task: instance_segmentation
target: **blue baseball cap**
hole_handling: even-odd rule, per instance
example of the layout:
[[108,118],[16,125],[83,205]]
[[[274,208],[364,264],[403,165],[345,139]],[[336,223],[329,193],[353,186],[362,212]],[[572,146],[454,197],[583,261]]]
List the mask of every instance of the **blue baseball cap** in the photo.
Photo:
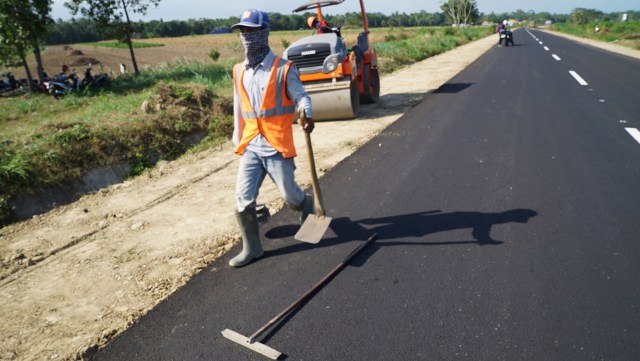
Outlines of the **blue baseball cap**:
[[242,15],[239,23],[233,25],[230,29],[235,29],[243,26],[248,27],[255,28],[259,27],[264,29],[269,28],[269,19],[267,13],[261,10],[257,9],[250,9],[245,11]]

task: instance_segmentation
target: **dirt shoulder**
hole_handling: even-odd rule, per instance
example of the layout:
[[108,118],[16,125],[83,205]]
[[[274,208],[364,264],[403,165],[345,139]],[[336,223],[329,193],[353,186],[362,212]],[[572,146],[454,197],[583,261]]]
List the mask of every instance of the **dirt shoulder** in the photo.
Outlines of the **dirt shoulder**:
[[[235,180],[238,158],[233,154],[230,144],[159,165],[144,175],[82,198],[78,201],[27,221],[0,229],[0,259],[3,273],[8,276],[0,281],[0,360],[46,360],[79,359],[90,355],[116,335],[124,331],[137,319],[184,284],[196,273],[234,246],[239,240],[233,216]],[[360,145],[372,138],[430,92],[436,89],[493,46],[497,40],[490,36],[383,77],[380,103],[364,107],[362,116],[356,120],[318,123],[313,135],[316,160],[321,175],[348,156]],[[283,205],[271,182],[265,182],[259,199],[277,211]],[[301,185],[309,185],[305,149],[300,146],[296,178]],[[296,145],[304,144],[302,133],[295,129]]]

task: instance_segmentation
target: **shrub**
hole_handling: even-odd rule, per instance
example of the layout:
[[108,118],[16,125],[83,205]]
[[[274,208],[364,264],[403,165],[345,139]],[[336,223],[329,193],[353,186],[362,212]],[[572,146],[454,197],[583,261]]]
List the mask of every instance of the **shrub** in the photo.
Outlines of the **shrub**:
[[220,56],[220,53],[217,48],[212,48],[209,52],[209,56],[214,62],[218,60]]

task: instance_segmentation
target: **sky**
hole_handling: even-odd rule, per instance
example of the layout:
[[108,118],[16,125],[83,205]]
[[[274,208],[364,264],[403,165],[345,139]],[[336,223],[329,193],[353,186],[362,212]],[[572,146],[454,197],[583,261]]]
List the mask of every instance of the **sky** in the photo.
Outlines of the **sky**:
[[[249,8],[259,8],[268,12],[277,12],[283,14],[290,14],[293,9],[308,0],[162,0],[157,8],[150,8],[144,18],[138,15],[132,16],[132,20],[183,20],[204,18],[209,19],[227,18],[233,16],[239,17],[243,11]],[[511,12],[518,10],[564,14],[570,14],[574,8],[584,8],[600,10],[606,13],[630,10],[640,11],[640,0],[634,0],[480,0],[476,0],[480,12],[488,14],[492,12],[498,13]],[[443,0],[364,0],[366,11],[390,14],[397,11],[401,13],[414,13],[423,10],[430,13],[439,12]],[[343,4],[327,8],[323,11],[328,14],[339,14],[360,10],[358,0],[346,0]],[[55,0],[52,9],[52,16],[55,20],[60,19],[67,20],[72,17],[69,10],[62,5],[69,0]]]

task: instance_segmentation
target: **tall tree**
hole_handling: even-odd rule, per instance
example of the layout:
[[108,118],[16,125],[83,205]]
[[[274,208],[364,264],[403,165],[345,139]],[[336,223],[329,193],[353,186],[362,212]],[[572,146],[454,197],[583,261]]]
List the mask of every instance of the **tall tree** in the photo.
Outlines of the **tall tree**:
[[575,8],[571,14],[571,17],[573,21],[579,24],[585,24],[596,20],[603,16],[603,14],[600,10],[581,8]]
[[161,0],[71,0],[64,4],[71,10],[74,15],[79,12],[84,16],[96,21],[100,28],[104,30],[111,29],[115,30],[117,35],[127,43],[129,48],[135,74],[138,75],[139,71],[134,52],[132,42],[132,37],[134,30],[133,26],[130,20],[129,13],[135,13],[145,15],[149,6],[158,6]]
[[463,26],[473,22],[478,18],[479,14],[476,2],[475,0],[447,0],[440,7],[447,16],[452,22],[453,25],[459,26]]
[[32,76],[26,58],[30,47],[35,56],[37,66],[37,70],[40,81],[43,81],[43,70],[40,49],[40,39],[46,35],[47,31],[47,26],[53,22],[50,15],[52,0],[1,0],[0,5],[0,56],[3,63],[9,62],[13,59],[19,58],[25,70],[29,84],[32,84]]

